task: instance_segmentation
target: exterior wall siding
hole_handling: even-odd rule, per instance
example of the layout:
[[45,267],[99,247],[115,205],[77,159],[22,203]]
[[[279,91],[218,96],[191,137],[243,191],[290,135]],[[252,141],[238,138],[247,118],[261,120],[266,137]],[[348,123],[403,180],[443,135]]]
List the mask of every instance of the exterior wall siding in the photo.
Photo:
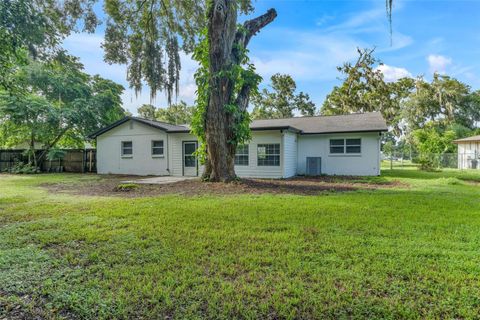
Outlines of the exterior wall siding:
[[[168,175],[167,166],[168,149],[167,146],[167,134],[161,130],[153,128],[135,121],[129,121],[97,137],[97,172],[101,174],[122,174],[145,175]],[[164,140],[164,157],[153,157],[151,150],[151,140]],[[122,157],[121,152],[121,141],[132,141],[133,153],[131,157]]]
[[[248,166],[235,165],[235,171],[240,177],[263,178],[285,178],[305,174],[307,157],[322,157],[322,173],[333,175],[380,175],[380,134],[374,133],[299,135],[288,131],[272,130],[270,131],[254,131],[249,145],[249,159]],[[183,141],[197,141],[196,137],[188,133],[172,133],[168,134],[163,131],[135,121],[129,121],[97,137],[97,165],[98,173],[103,174],[165,175],[183,176]],[[340,155],[330,154],[329,142],[333,138],[361,138],[361,153],[357,155],[345,154]],[[280,144],[280,166],[258,166],[257,155],[257,144],[276,144]],[[151,153],[151,140],[164,140],[164,157],[153,157]],[[132,141],[133,147],[133,154],[131,158],[121,156],[121,141]],[[198,172],[200,176],[203,172],[203,168],[199,163]],[[459,153],[462,148],[459,144]]]
[[[458,169],[471,169],[473,164],[472,165],[472,160],[479,160],[480,154],[480,143],[473,141],[471,142],[462,142],[458,143]],[[480,167],[477,162],[477,169],[480,169]]]
[[[263,178],[283,178],[283,168],[285,160],[284,157],[284,148],[282,134],[280,131],[256,131],[252,133],[252,139],[249,143],[249,166],[243,166],[235,165],[235,173],[240,177]],[[258,166],[257,159],[257,144],[280,144],[280,166]]]
[[[170,164],[170,172],[172,176],[183,176],[183,141],[197,141],[197,139],[194,135],[187,133],[170,133],[169,136],[169,149],[171,150],[170,155],[171,155],[169,160]],[[201,175],[203,172],[203,166],[200,166],[200,162],[198,165],[198,175]]]
[[284,156],[283,177],[286,178],[291,177],[297,175],[297,134],[292,132],[286,131],[283,135]]
[[[306,157],[321,157],[322,174],[331,175],[359,175],[372,176],[380,174],[380,137],[379,133],[350,133],[348,134],[333,134],[311,135],[300,135],[298,138],[298,151],[297,174],[304,175],[306,171]],[[338,139],[341,138],[361,138],[361,154],[330,154],[330,139]]]

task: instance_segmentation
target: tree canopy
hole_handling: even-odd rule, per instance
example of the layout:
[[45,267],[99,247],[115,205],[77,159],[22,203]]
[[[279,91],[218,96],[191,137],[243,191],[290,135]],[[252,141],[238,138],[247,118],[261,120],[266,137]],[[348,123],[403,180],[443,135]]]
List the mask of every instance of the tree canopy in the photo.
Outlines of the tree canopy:
[[183,101],[179,102],[168,106],[164,108],[157,108],[156,113],[156,119],[162,121],[169,123],[178,125],[185,124],[189,124],[191,123],[194,111],[194,106],[189,106]]
[[82,146],[88,134],[119,119],[125,114],[121,104],[122,86],[98,76],[90,76],[83,72],[83,66],[74,58],[64,54],[62,59],[48,63],[32,62],[18,69],[14,76],[15,82],[23,86],[24,92],[20,94],[13,94],[4,91],[0,93],[0,120],[3,128],[8,128],[8,132],[2,134],[4,142],[9,146],[28,141],[32,149],[35,143],[41,143],[47,150],[57,145],[70,146]]
[[393,127],[397,134],[401,135],[399,110],[403,101],[409,94],[414,85],[413,79],[407,78],[401,79],[395,82],[386,82],[381,71],[378,67],[381,63],[378,59],[373,56],[374,49],[358,49],[358,58],[354,64],[347,62],[342,66],[337,67],[338,71],[344,76],[341,86],[335,86],[331,93],[327,95],[326,99],[320,112],[325,115],[371,112],[376,111],[381,112],[389,125]]
[[446,126],[457,123],[470,128],[474,128],[476,122],[480,120],[480,96],[478,91],[472,91],[469,86],[447,75],[434,74],[430,83],[422,77],[412,78],[403,78],[390,82],[385,81],[382,73],[378,67],[382,63],[373,56],[373,50],[365,49],[359,51],[359,57],[355,64],[347,63],[337,69],[345,76],[341,85],[335,87],[327,97],[321,110],[321,114],[344,114],[356,112],[367,112],[376,111],[381,112],[397,137],[424,126],[428,121],[437,121],[442,123]]
[[451,125],[457,123],[470,128],[474,128],[477,121],[480,121],[480,92],[471,90],[469,86],[447,75],[434,74],[431,83],[421,77],[417,78],[413,89],[403,105],[402,114],[408,127],[412,130],[423,127],[429,121],[439,121],[447,125]]
[[315,114],[316,110],[315,105],[310,99],[309,95],[303,92],[296,94],[296,83],[290,75],[283,75],[278,73],[271,76],[271,85],[272,91],[265,89],[252,97],[252,102],[254,106],[252,113],[252,119],[268,119],[294,117],[296,111],[305,116],[311,116]]
[[156,109],[153,105],[149,104],[143,104],[143,105],[138,108],[137,107],[137,112],[140,117],[151,120],[155,120],[156,118]]
[[147,119],[167,122],[167,123],[179,125],[180,124],[189,124],[191,123],[194,111],[194,106],[188,106],[183,100],[178,103],[172,104],[162,108],[157,108],[150,104],[145,104],[138,108],[137,112],[140,117]]
[[205,1],[187,0],[174,0],[170,1],[156,0],[135,1],[131,0],[106,0],[104,8],[108,16],[105,34],[104,48],[106,61],[111,63],[126,64],[129,84],[136,92],[140,92],[144,81],[149,86],[152,98],[160,91],[166,92],[169,103],[174,94],[178,94],[179,72],[181,66],[180,61],[180,49],[187,53],[192,52],[200,32],[206,25],[206,17],[205,13],[206,5]]
[[38,60],[46,60],[57,55],[61,41],[73,31],[82,31],[93,32],[99,22],[93,10],[94,1],[76,0],[61,1],[39,0],[1,0],[0,5],[0,70],[0,86],[6,89],[12,89],[14,85],[12,76],[19,66],[28,64],[28,57]]

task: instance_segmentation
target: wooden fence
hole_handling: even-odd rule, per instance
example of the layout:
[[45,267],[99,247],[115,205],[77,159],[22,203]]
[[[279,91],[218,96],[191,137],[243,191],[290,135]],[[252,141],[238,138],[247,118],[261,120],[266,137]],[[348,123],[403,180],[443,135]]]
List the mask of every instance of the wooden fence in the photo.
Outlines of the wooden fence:
[[[82,173],[91,172],[96,172],[96,149],[63,149],[66,153],[64,158],[60,160],[52,160],[54,161],[45,160],[39,165],[41,172],[78,172]],[[10,172],[15,165],[19,163],[28,163],[28,157],[25,153],[26,150],[0,150],[0,172]],[[36,150],[37,158],[44,150]]]

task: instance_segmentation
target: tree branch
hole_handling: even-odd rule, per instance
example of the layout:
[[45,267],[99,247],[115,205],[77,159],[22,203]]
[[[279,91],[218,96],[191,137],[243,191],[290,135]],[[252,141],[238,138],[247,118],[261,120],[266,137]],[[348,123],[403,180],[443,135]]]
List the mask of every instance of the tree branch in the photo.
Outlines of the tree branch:
[[[276,10],[272,8],[268,10],[265,14],[251,20],[246,21],[241,29],[236,32],[235,38],[234,45],[232,49],[232,57],[236,64],[241,63],[241,54],[239,54],[239,50],[246,48],[251,38],[257,33],[264,27],[273,21],[277,16]],[[236,99],[236,104],[240,110],[245,111],[248,106],[251,87],[250,85],[244,84],[241,89]]]
[[258,17],[251,20],[246,21],[243,26],[246,30],[246,34],[243,42],[244,46],[244,48],[246,48],[251,38],[257,33],[264,27],[270,23],[277,17],[277,13],[275,9],[271,8],[264,14]]
[[[247,21],[243,24],[243,28],[237,31],[235,40],[235,44],[240,47],[244,49],[246,48],[251,38],[257,33],[264,27],[273,21],[277,16],[276,9],[270,9],[264,14],[256,18]],[[234,48],[235,51],[239,49]]]

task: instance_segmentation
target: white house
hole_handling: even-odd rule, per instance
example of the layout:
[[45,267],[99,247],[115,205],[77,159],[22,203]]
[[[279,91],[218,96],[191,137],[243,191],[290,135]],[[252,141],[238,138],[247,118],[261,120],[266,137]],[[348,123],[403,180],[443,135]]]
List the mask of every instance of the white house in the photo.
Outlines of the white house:
[[[251,125],[252,139],[248,144],[238,147],[235,162],[235,172],[241,177],[274,178],[286,178],[298,175],[380,175],[380,145],[381,133],[387,130],[386,123],[380,113],[370,113],[333,116],[299,117],[280,119],[253,121]],[[181,126],[134,117],[127,117],[91,135],[97,141],[97,172],[101,174],[196,176],[201,175],[202,169],[194,154],[198,146],[197,138],[191,134],[188,126]]]
[[460,139],[454,141],[458,146],[458,169],[480,169],[480,135],[469,137],[468,138]]

